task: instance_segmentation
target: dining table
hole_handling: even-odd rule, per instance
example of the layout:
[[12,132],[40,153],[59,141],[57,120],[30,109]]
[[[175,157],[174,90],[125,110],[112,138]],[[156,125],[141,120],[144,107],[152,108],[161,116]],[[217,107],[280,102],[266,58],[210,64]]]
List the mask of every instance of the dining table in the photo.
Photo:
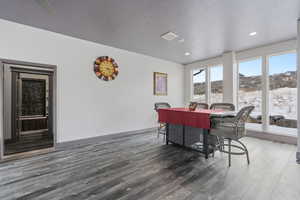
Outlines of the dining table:
[[209,154],[215,152],[210,142],[214,136],[210,135],[211,123],[211,116],[225,116],[223,110],[197,109],[193,111],[188,108],[164,108],[158,110],[158,119],[159,123],[166,123],[166,144],[167,146],[170,142],[177,145],[194,150],[204,154],[206,159],[209,157]]

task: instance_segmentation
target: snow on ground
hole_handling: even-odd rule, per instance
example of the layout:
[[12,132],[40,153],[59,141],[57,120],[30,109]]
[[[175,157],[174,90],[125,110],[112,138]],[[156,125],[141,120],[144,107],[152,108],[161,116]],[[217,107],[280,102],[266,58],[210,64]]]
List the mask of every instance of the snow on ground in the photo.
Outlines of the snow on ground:
[[[269,109],[270,115],[282,115],[286,117],[284,118],[291,119],[297,119],[297,88],[277,88],[279,89],[271,90],[269,91],[270,107]],[[254,91],[248,92],[242,91],[240,90],[238,95],[239,97],[239,108],[250,105],[254,105],[256,107],[255,108],[254,112],[259,113],[261,113],[262,97],[262,92],[260,91]],[[222,94],[220,93],[215,94],[211,95],[211,102],[222,102]],[[205,96],[203,95],[195,95],[194,98],[199,101],[204,102],[205,102]]]
[[[271,90],[269,91],[270,99],[269,105],[269,109],[270,115],[282,115],[286,117],[284,118],[291,119],[297,119],[297,88],[277,88],[279,89]],[[254,105],[255,107],[255,112],[260,112],[261,114],[261,109],[262,95],[261,91],[255,91],[249,92],[239,91],[239,106],[240,108],[244,106],[250,105]]]

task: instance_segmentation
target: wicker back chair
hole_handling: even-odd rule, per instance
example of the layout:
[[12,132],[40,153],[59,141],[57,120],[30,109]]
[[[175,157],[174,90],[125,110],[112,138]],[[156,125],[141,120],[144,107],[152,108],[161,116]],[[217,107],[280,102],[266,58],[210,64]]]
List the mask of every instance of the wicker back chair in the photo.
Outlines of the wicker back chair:
[[[212,128],[210,132],[212,136],[213,135],[216,136],[218,140],[220,139],[223,141],[217,143],[216,148],[220,151],[228,154],[229,164],[230,167],[231,165],[231,155],[242,155],[246,154],[248,164],[250,164],[249,156],[248,151],[246,147],[239,139],[245,136],[246,134],[245,124],[250,114],[253,110],[255,106],[246,106],[239,111],[235,117],[226,119],[216,117],[211,119],[212,123]],[[231,149],[232,147],[236,148],[240,150],[240,152],[232,152]],[[231,145],[232,140],[240,144],[240,146],[232,144]],[[228,144],[224,144],[224,140],[228,140]],[[225,150],[225,147],[228,147],[228,151]]]
[[[170,104],[166,102],[158,102],[154,104],[154,109],[157,113],[159,109],[167,108],[171,108]],[[166,124],[164,123],[159,123],[159,125],[157,131],[157,136],[159,139],[159,135],[162,134],[164,135],[164,139],[165,139],[166,131]]]
[[235,106],[231,103],[213,103],[212,105],[211,103],[210,109],[214,110],[219,109],[226,111],[233,111],[235,110]]
[[166,102],[158,102],[154,104],[154,109],[158,112],[159,109],[166,108],[171,108],[170,104]]

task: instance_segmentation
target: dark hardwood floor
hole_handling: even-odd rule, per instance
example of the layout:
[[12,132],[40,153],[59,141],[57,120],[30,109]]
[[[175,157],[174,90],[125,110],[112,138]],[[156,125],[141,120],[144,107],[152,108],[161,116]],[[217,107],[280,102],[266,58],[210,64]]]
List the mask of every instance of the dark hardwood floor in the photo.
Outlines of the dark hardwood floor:
[[142,134],[121,136],[99,141],[95,141],[88,144],[79,144],[71,146],[67,149],[61,149],[51,153],[21,160],[5,162],[0,164],[0,200],[17,199],[39,199],[46,200],[57,199],[80,200],[87,199],[92,200],[96,199],[107,200],[121,199],[133,200],[137,199],[152,200],[211,200],[215,199],[226,200],[300,200],[300,166],[295,163],[295,146],[277,143],[251,138],[244,139],[250,153],[251,164],[247,166],[245,156],[233,156],[232,167],[228,168],[227,158],[225,154],[216,153],[215,158],[206,159],[196,152],[188,151],[172,145],[164,145],[161,138],[157,140],[155,132]]

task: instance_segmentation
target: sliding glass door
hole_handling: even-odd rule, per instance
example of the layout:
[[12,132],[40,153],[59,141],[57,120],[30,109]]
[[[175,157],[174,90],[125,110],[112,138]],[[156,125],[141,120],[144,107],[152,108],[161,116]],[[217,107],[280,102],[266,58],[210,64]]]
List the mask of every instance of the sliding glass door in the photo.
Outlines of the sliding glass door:
[[269,102],[268,100],[269,108],[269,123],[274,129],[274,126],[280,127],[291,128],[297,128],[297,74],[296,53],[288,53],[279,55],[271,56],[268,58],[269,68]]
[[275,55],[266,55],[259,58],[238,62],[239,70],[238,78],[239,82],[238,101],[238,110],[247,105],[251,105],[255,106],[255,111],[251,114],[248,127],[262,129],[265,131],[275,132],[281,134],[294,134],[297,127],[297,75],[296,52],[291,53],[286,53]]
[[260,58],[256,59],[244,61],[239,62],[239,75],[238,73],[239,80],[238,103],[238,109],[241,109],[242,107],[251,105],[255,106],[254,112],[253,110],[250,120],[249,121],[249,122],[257,124],[261,124],[262,122],[262,60],[263,59]]

